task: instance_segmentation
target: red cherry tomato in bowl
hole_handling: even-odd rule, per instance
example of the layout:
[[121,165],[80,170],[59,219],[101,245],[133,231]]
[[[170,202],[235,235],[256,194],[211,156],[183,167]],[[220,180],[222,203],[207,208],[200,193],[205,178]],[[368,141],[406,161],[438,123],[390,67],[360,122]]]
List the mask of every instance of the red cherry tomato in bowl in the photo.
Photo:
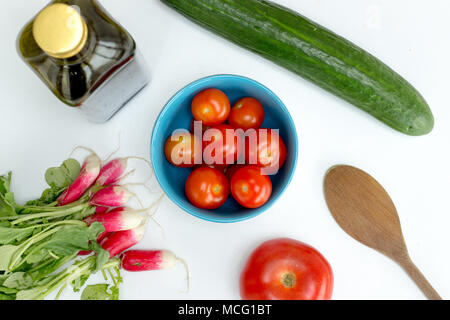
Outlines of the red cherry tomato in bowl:
[[235,128],[226,124],[222,124],[206,130],[203,136],[203,159],[206,164],[221,165],[231,165],[237,161],[241,153],[244,154],[245,143],[243,135],[241,143],[239,143],[239,136],[235,134]]
[[328,262],[317,250],[301,242],[291,239],[284,238],[267,241],[258,247],[251,255],[240,277],[240,291],[242,299],[247,300],[328,300],[332,298],[333,284],[333,272]]
[[265,114],[264,108],[258,100],[250,97],[246,97],[238,101],[231,109],[230,114],[228,119],[228,123],[234,127],[243,129],[244,131],[248,129],[259,129],[264,122]]
[[208,167],[214,169],[215,169],[224,173],[225,174],[229,167],[230,166],[224,165],[217,165],[211,164],[213,165],[204,164],[200,164],[202,165],[195,165],[193,168],[194,170],[201,167]]
[[231,179],[234,174],[238,170],[243,167],[245,167],[245,165],[241,164],[236,164],[231,166],[230,166],[226,168],[225,173],[226,177],[231,181]]
[[185,192],[188,199],[194,206],[203,209],[217,209],[225,203],[229,195],[229,182],[223,172],[209,167],[200,167],[192,172],[188,178],[185,185]]
[[277,132],[271,129],[258,129],[255,136],[249,135],[246,140],[246,163],[253,164],[263,167],[266,174],[271,175],[276,174],[283,166],[286,160],[287,149],[283,140]]
[[[210,128],[209,126],[205,126],[201,121],[197,122],[199,123],[198,128],[199,128],[198,133],[199,135],[204,133],[206,130]],[[196,134],[195,130],[196,126],[196,121],[198,120],[193,119],[191,122],[190,131],[191,133]]]
[[232,175],[230,183],[232,196],[243,207],[252,209],[261,207],[268,201],[272,193],[272,184],[270,178],[266,175],[261,174],[261,168],[257,166],[245,166],[238,169]]
[[225,93],[220,90],[214,88],[210,88],[203,91],[197,94],[193,99],[191,108],[195,120],[202,121],[204,126],[214,126],[225,122],[229,115],[231,109],[229,100]]
[[[201,140],[190,133],[186,132],[182,132],[180,133],[175,133],[167,139],[165,146],[165,155],[167,159],[171,164],[175,166],[184,168],[189,167],[193,167],[195,164],[195,159],[196,147],[201,153],[202,144]],[[200,153],[197,158],[202,159]]]

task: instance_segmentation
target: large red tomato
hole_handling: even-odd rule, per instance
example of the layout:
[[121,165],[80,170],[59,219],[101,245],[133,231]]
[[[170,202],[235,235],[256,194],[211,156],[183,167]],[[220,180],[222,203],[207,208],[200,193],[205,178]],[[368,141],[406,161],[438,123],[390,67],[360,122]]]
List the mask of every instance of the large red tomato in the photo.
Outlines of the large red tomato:
[[223,172],[209,167],[200,167],[192,172],[188,178],[185,185],[185,192],[188,199],[194,206],[204,209],[216,209],[223,205],[226,201],[229,195],[229,182]]
[[298,241],[292,239],[285,238],[267,241],[255,250],[250,257],[241,275],[240,282],[240,290],[242,299],[247,300],[328,300],[332,298],[333,284],[333,275],[331,267],[325,258],[316,250],[310,246]]
[[225,93],[220,90],[214,88],[210,88],[203,91],[197,94],[193,99],[191,108],[195,120],[202,121],[204,126],[212,126],[220,124],[225,122],[229,115],[231,109],[229,100]]

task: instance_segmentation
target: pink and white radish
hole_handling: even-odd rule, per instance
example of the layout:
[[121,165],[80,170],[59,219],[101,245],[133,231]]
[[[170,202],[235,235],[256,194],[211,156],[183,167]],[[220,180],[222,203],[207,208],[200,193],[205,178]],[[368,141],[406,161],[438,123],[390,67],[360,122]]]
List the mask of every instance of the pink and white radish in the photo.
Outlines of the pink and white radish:
[[122,267],[125,270],[132,272],[159,270],[171,269],[175,267],[179,262],[185,263],[183,259],[178,258],[175,254],[170,251],[164,250],[130,250],[125,252],[121,255]]
[[80,199],[87,190],[94,184],[98,177],[101,169],[101,160],[96,154],[92,154],[86,158],[84,162],[80,172],[78,176],[68,188],[68,189],[63,192],[58,199],[58,206],[63,206],[74,202]]
[[99,222],[102,223],[105,229],[105,232],[114,232],[128,230],[133,229],[138,227],[145,222],[146,217],[140,214],[141,211],[134,210],[130,208],[119,207],[110,211],[105,213],[95,214],[84,219],[85,222],[89,225],[95,222]]
[[102,167],[99,175],[96,181],[96,185],[104,186],[116,183],[120,178],[125,171],[127,166],[127,163],[125,159],[119,158],[120,159],[115,159],[111,161]]
[[125,158],[120,158],[112,160],[102,167],[99,175],[96,182],[97,185],[104,186],[114,184],[118,182],[124,178],[123,175],[127,167],[128,160],[132,159],[136,159],[144,161],[151,167],[151,163],[147,160],[143,158],[137,157],[129,157]]
[[128,203],[129,200],[135,195],[129,191],[124,187],[115,185],[117,186],[110,186],[102,189],[95,193],[91,198],[89,202],[90,205],[100,207],[98,206],[109,207],[118,207],[123,206]]
[[125,270],[132,272],[150,271],[157,270],[165,270],[174,268],[178,263],[182,263],[186,269],[187,279],[187,285],[189,290],[189,272],[187,264],[184,260],[177,257],[173,252],[165,250],[130,250],[125,252],[121,256],[121,267]]
[[107,207],[98,206],[97,208],[96,206],[96,214],[105,213],[109,211],[111,209]]
[[103,249],[109,252],[111,259],[140,242],[144,237],[147,227],[147,223],[145,223],[140,226],[136,228],[131,230],[121,231],[115,232],[111,234],[102,241],[101,245]]
[[78,254],[78,256],[86,256],[92,253],[92,251],[79,251]]

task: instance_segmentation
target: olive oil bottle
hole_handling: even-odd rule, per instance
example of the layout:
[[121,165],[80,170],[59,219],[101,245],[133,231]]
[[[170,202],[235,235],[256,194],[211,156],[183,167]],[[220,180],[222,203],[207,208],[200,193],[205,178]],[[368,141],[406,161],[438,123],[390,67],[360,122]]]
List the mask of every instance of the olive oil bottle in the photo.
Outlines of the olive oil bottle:
[[146,66],[136,47],[135,42],[128,32],[113,19],[96,0],[54,0],[26,25],[19,35],[18,42],[18,51],[22,58],[61,101],[70,106],[80,108],[89,120],[98,123],[106,122],[142,89],[146,86],[149,80]]

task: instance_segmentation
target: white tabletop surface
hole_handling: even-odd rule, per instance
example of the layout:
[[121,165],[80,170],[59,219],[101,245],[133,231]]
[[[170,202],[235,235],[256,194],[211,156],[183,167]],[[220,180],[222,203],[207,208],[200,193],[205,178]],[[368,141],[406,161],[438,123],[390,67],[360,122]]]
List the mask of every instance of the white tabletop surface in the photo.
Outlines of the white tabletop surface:
[[[17,55],[15,45],[16,37],[23,25],[46,4],[46,0],[15,0],[3,5],[0,11],[1,48],[0,53],[0,173],[14,172],[12,187],[19,202],[38,197],[45,187],[44,172],[49,167],[57,165],[65,159],[76,145],[90,146],[103,157],[117,148],[119,131],[121,135],[120,156],[135,155],[149,158],[149,142],[154,122],[165,102],[184,85],[201,77],[214,74],[231,73],[250,77],[268,86],[285,102],[297,126],[300,142],[299,165],[291,185],[281,198],[269,211],[250,221],[226,225],[204,222],[185,213],[169,200],[165,199],[156,217],[164,229],[164,235],[155,224],[151,224],[145,238],[137,248],[160,248],[172,250],[188,262],[191,273],[191,291],[184,294],[184,274],[181,266],[173,270],[142,273],[124,273],[124,283],[121,288],[121,299],[239,299],[239,274],[250,252],[264,240],[281,237],[291,237],[307,243],[318,249],[330,261],[335,277],[334,299],[424,299],[422,293],[401,269],[389,259],[353,240],[338,227],[327,208],[322,191],[323,176],[330,166],[343,163],[357,166],[369,172],[385,186],[397,206],[411,257],[443,297],[450,298],[450,210],[448,204],[450,193],[450,111],[449,105],[450,43],[448,39],[450,2],[446,0],[362,0],[275,0],[294,9],[351,40],[383,60],[407,79],[423,94],[432,108],[436,121],[434,132],[424,137],[410,137],[394,131],[363,112],[325,92],[297,76],[198,27],[156,0],[102,0],[102,4],[133,35],[150,67],[153,79],[151,85],[118,115],[106,124],[97,125],[86,122],[79,112],[66,107],[53,96]],[[79,299],[69,288],[63,295],[63,299]],[[94,276],[89,283],[102,282],[101,276]],[[145,202],[145,190],[138,193]]]

